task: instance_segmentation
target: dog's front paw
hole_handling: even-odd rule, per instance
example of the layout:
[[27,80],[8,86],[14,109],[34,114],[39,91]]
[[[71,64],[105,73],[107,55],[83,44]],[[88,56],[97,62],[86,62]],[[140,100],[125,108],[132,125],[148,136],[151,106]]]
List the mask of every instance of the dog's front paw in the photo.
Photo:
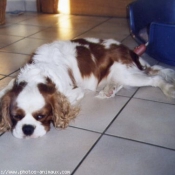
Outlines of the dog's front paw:
[[98,95],[95,97],[100,98],[101,98],[101,99],[114,97],[119,90],[122,89],[123,86],[121,85],[111,84],[107,84],[109,85],[106,85],[104,89],[100,91]]
[[119,89],[115,86],[113,85],[110,85],[106,86],[103,90],[102,89],[96,97],[98,98],[102,98],[102,99],[106,98],[110,98],[115,96],[115,95],[118,90]]

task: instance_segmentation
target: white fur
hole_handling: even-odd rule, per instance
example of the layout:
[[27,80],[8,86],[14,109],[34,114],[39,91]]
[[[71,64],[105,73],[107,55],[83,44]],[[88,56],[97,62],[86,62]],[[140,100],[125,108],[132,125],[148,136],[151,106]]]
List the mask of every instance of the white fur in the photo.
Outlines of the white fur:
[[45,104],[45,101],[43,97],[36,86],[34,86],[30,84],[28,85],[27,85],[17,97],[16,101],[18,105],[18,107],[19,107],[24,110],[28,113],[33,113],[31,112],[36,111],[42,109]]
[[110,45],[113,44],[120,45],[121,43],[120,42],[113,39],[107,39],[109,40],[104,40],[103,43],[104,44],[106,49],[110,48]]
[[34,138],[41,137],[46,134],[46,130],[45,130],[43,125],[41,125],[41,123],[39,121],[35,120],[31,114],[32,113],[27,113],[25,117],[22,120],[18,121],[16,126],[13,130],[12,132],[15,137],[18,138],[24,138],[26,137],[22,130],[22,127],[25,125],[33,125],[31,126],[35,127],[34,133],[30,136],[30,138]]
[[43,125],[32,116],[32,113],[38,111],[44,107],[45,103],[45,101],[43,97],[40,93],[37,87],[30,84],[28,85],[27,85],[19,95],[16,100],[17,103],[19,108],[24,110],[25,112],[25,116],[22,120],[18,121],[16,126],[15,127],[12,132],[15,137],[20,138],[24,138],[25,136],[25,135],[22,130],[23,126],[26,125],[31,125],[36,128],[35,129],[34,132],[30,137],[35,138],[43,136],[46,132],[46,131]]

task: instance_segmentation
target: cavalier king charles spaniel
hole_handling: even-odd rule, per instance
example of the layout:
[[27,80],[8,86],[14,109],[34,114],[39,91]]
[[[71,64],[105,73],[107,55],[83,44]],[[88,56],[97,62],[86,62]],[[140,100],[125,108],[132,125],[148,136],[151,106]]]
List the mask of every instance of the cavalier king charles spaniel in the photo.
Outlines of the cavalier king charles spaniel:
[[175,72],[170,69],[166,69],[159,66],[150,66],[131,50],[117,41],[112,39],[104,39],[87,38],[83,39],[76,39],[68,41],[56,41],[52,43],[46,44],[38,48],[28,63],[20,69],[19,75],[8,84],[0,93],[0,134],[5,132],[11,130],[14,136],[18,138],[36,138],[45,135],[50,128],[51,122],[56,127],[63,128],[67,127],[70,121],[78,115],[80,109],[77,103],[84,95],[84,90],[87,89],[94,91],[100,89],[97,97],[102,99],[107,98],[114,97],[117,92],[122,88],[128,86],[133,87],[151,86],[160,88],[166,96],[175,98]]

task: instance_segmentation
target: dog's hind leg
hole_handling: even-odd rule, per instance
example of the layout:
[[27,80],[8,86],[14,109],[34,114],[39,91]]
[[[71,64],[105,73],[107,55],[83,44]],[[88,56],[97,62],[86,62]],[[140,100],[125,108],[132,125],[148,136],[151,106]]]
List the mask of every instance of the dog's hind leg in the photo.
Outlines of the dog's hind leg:
[[[139,71],[140,72],[137,72],[133,73],[128,76],[126,81],[124,82],[124,86],[133,86],[137,87],[148,86],[159,87],[163,92],[166,96],[173,98],[175,98],[175,85],[174,85],[170,83],[170,79],[171,79],[169,75],[167,74],[161,75],[161,72],[157,71],[159,72],[155,73],[152,75],[149,73],[147,73]],[[152,71],[155,71],[153,68]],[[151,68],[150,66],[149,70]],[[168,79],[169,81],[167,81]]]

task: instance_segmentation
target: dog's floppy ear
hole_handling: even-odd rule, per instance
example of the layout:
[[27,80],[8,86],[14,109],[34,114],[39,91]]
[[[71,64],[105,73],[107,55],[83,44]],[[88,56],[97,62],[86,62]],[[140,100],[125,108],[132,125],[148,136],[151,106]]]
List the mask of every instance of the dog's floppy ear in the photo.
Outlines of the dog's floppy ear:
[[10,94],[7,92],[0,100],[0,135],[7,131],[11,129],[11,121],[9,112],[10,104]]
[[69,122],[77,116],[79,112],[79,108],[71,105],[67,98],[68,97],[66,97],[61,93],[57,91],[53,96],[53,101],[52,105],[53,111],[53,122],[55,127],[66,128],[69,124]]
[[9,130],[12,128],[12,124],[10,116],[10,110],[12,102],[21,91],[26,85],[26,82],[22,82],[18,84],[15,80],[16,79],[12,79],[9,83],[4,89],[0,91],[0,135]]
[[43,95],[48,103],[50,103],[50,104],[52,108],[52,113],[53,117],[52,120],[55,127],[64,128],[66,128],[71,120],[75,118],[78,114],[79,112],[79,108],[71,105],[66,96],[57,90],[54,83],[48,78],[47,79],[46,84],[40,83],[38,86],[38,87],[40,91]]
[[6,87],[0,91],[0,135],[7,131],[11,129],[11,123],[9,111],[11,99],[10,97],[10,93],[9,91],[13,88],[15,83],[15,79],[12,79]]

